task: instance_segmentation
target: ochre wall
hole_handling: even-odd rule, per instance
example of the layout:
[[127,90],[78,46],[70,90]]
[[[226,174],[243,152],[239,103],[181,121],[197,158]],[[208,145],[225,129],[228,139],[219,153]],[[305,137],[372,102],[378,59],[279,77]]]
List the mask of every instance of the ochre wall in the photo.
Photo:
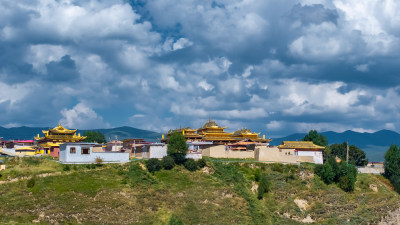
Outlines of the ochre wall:
[[213,146],[202,149],[202,156],[217,158],[244,158],[242,159],[249,158],[253,158],[254,160],[254,151],[235,151],[231,150],[227,151],[225,146],[223,145],[219,145],[217,146]]
[[281,150],[276,147],[262,146],[256,146],[255,151],[255,159],[258,161],[276,162],[287,163],[292,163],[309,162],[314,163],[313,157],[311,156],[296,156],[294,150],[295,149],[283,149]]

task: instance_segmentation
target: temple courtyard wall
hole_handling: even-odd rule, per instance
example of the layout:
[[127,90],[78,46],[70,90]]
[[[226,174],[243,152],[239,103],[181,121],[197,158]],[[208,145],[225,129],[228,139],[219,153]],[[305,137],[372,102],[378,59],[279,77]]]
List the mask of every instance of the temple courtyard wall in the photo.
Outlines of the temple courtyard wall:
[[240,158],[245,159],[250,158],[254,159],[254,151],[236,151],[228,150],[226,146],[224,145],[219,145],[215,146],[210,146],[203,149],[202,150],[202,156],[210,157],[215,158]]

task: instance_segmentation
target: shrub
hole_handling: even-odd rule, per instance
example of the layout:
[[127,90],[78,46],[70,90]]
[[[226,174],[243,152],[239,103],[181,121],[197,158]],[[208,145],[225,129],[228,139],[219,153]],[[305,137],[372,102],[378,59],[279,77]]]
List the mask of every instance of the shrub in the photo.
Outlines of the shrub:
[[70,171],[70,166],[67,164],[63,166],[63,171]]
[[254,173],[254,180],[257,182],[259,182],[261,178],[261,170],[260,169],[256,169]]
[[265,193],[268,193],[270,190],[271,183],[268,178],[266,174],[264,172],[261,176],[258,188],[258,199],[262,199]]
[[394,186],[395,192],[396,190],[399,194],[400,192],[400,175],[394,175],[390,177],[390,180],[392,184]]
[[96,165],[100,167],[100,165],[101,167],[103,163],[103,159],[99,157],[96,157],[95,161]]
[[334,182],[336,175],[336,174],[332,167],[330,163],[325,163],[321,171],[321,178],[326,184],[330,184]]
[[31,188],[34,187],[35,183],[35,177],[33,177],[27,180],[27,188]]
[[354,186],[356,181],[357,174],[357,170],[354,165],[348,164],[344,161],[337,163],[333,158],[329,158],[322,166],[316,166],[313,172],[321,177],[325,184],[337,183],[340,188],[346,192],[350,192],[354,190]]
[[173,214],[172,214],[168,222],[168,225],[184,225],[184,224],[180,219],[180,218],[176,216]]
[[146,162],[146,168],[147,168],[149,172],[155,172],[161,170],[161,164],[159,160],[154,158],[152,158],[147,161]]
[[41,160],[37,158],[29,157],[23,157],[23,162],[28,165],[31,166],[36,166],[40,164],[41,162]]
[[192,171],[192,172],[197,170],[198,168],[197,164],[194,159],[187,159],[185,163],[184,162],[184,166],[187,170]]
[[206,165],[206,161],[203,159],[199,159],[197,162],[198,167],[200,168],[204,168]]
[[273,171],[281,173],[283,172],[283,165],[279,163],[273,163],[271,168],[272,170]]
[[166,170],[171,170],[173,167],[174,169],[175,163],[174,159],[170,156],[164,156],[162,159],[161,163],[163,168]]

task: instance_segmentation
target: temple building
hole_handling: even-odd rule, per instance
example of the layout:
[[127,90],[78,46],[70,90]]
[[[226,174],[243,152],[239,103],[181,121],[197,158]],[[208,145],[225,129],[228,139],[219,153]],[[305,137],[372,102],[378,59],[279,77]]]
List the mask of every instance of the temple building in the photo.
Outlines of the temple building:
[[[185,137],[187,141],[198,141],[202,140],[202,136],[196,133],[197,130],[189,127],[184,127],[186,128],[182,128],[171,130],[167,133],[167,139],[174,133],[178,132],[183,134]],[[164,137],[163,138],[164,140]]]
[[202,127],[196,130],[189,127],[182,128],[168,131],[166,138],[162,137],[161,141],[166,143],[169,137],[174,133],[178,132],[183,134],[188,142],[211,142],[215,145],[226,145],[243,141],[248,141],[260,143],[267,143],[271,141],[270,139],[265,139],[265,135],[262,139],[259,135],[259,133],[252,132],[248,129],[242,129],[237,131],[233,133],[229,133],[225,131],[226,127],[219,126],[216,122],[212,120],[208,120]]
[[259,135],[260,133],[251,132],[249,129],[241,129],[236,131],[230,136],[238,140],[249,140],[254,142],[263,143],[267,143],[271,141],[271,139],[265,139],[265,135],[263,135],[262,139]]
[[47,154],[51,155],[53,157],[59,157],[59,148],[60,144],[68,142],[80,142],[87,138],[83,136],[81,136],[78,132],[78,135],[76,135],[76,129],[74,130],[70,130],[63,127],[59,124],[58,126],[54,128],[47,131],[42,131],[44,135],[43,137],[40,137],[38,133],[36,138],[35,139],[40,149],[44,150],[44,153]]
[[231,137],[232,133],[228,133],[223,130],[227,128],[225,127],[221,127],[216,124],[213,120],[208,120],[202,127],[197,130],[197,134],[201,135],[203,140],[206,141],[211,141],[215,143],[213,144],[223,144],[230,143],[238,141],[237,140]]

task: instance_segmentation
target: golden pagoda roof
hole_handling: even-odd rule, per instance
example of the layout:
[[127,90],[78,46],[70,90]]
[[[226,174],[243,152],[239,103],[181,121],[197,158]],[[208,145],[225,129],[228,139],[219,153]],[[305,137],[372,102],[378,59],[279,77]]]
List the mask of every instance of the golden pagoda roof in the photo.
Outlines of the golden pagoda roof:
[[309,141],[283,141],[283,143],[282,144],[278,146],[278,148],[283,149],[314,149],[321,150],[325,148],[326,147],[319,146],[314,144],[313,142]]
[[170,129],[167,133],[167,134],[171,134],[177,132],[187,131],[191,131],[195,132],[197,130],[190,128],[192,127],[183,127],[185,128]]
[[199,129],[212,128],[224,128],[224,129],[227,127],[221,127],[217,125],[215,121],[211,120],[209,120]]
[[232,136],[236,136],[249,135],[257,135],[258,137],[259,133],[252,132],[248,129],[242,129],[235,131],[232,135]]
[[[65,128],[60,124],[58,126],[52,129],[49,129],[50,132],[60,134],[72,134],[76,132],[77,130],[78,129],[72,130]],[[42,133],[48,132],[46,131]]]

